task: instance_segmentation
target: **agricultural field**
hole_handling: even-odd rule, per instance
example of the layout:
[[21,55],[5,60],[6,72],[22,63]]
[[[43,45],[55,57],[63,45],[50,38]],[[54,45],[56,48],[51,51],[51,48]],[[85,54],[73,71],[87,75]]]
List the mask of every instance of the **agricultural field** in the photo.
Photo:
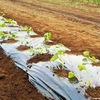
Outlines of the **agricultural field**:
[[96,100],[100,99],[100,51],[100,1],[98,0],[2,0],[0,3],[0,90],[1,88],[0,95],[0,100],[92,100]]

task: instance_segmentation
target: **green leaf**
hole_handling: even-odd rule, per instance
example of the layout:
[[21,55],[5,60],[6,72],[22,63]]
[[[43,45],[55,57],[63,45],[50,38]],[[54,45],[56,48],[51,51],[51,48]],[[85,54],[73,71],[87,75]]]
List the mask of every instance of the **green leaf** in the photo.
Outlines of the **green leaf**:
[[0,27],[4,27],[8,26],[4,23],[2,24],[0,24]]
[[18,38],[19,37],[16,32],[12,33],[11,34],[13,39]]
[[0,31],[0,38],[5,38],[7,36],[4,32]]
[[48,32],[44,34],[45,41],[46,41],[50,40],[51,36],[51,32]]
[[96,62],[97,60],[95,56],[93,56],[89,59],[93,62]]
[[56,61],[54,60],[58,59],[58,54],[54,54],[50,60],[51,61]]
[[89,51],[84,51],[83,54],[84,57],[89,57]]
[[88,84],[91,89],[92,87],[92,83],[89,79],[88,81]]
[[68,75],[69,80],[70,78],[74,78],[75,76],[75,74],[73,72],[69,72]]
[[31,48],[29,51],[30,55],[33,55],[34,54],[34,50]]
[[78,68],[81,72],[82,70],[86,70],[86,67],[84,65],[80,65],[79,63]]
[[58,50],[58,54],[61,55],[65,53],[63,50]]

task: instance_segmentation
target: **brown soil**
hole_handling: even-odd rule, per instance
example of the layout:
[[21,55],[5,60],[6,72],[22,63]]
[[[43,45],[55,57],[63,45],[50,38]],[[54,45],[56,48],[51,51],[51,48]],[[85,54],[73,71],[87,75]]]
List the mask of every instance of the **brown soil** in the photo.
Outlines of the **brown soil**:
[[18,41],[19,40],[11,39],[7,39],[9,40],[5,40],[1,42],[0,43],[14,43]]
[[[68,73],[71,71],[67,70],[57,69],[53,68],[53,72],[60,77],[67,78],[68,78]],[[71,78],[69,78],[69,82],[72,83],[78,83],[78,79],[75,77]]]
[[[14,19],[15,20],[21,25],[26,25],[31,26],[36,33],[40,35],[42,35],[47,32],[51,32],[52,34],[52,40],[56,41],[56,40],[60,42],[58,43],[62,43],[67,47],[71,49],[71,53],[76,54],[82,54],[83,51],[88,50],[90,51],[90,54],[96,56],[96,58],[100,59],[100,24],[97,26],[100,21],[100,13],[98,12],[91,12],[92,10],[98,8],[96,7],[86,5],[90,8],[89,12],[86,12],[82,10],[68,7],[64,7],[59,5],[55,5],[42,2],[42,0],[1,0],[0,3],[0,11],[4,12],[5,13],[5,17]],[[5,72],[2,72],[3,76],[1,74],[2,78],[2,81],[0,81],[0,89],[3,91],[0,91],[0,99],[3,100],[45,100],[45,98],[39,94],[38,94],[36,90],[27,80],[27,75],[19,69],[16,69],[13,63],[10,58],[5,56],[1,53],[0,54],[0,68],[5,71]],[[99,90],[98,92],[92,91],[94,95],[92,96],[94,97],[96,97],[100,94]],[[76,18],[81,18],[81,20],[79,21],[80,20]],[[15,78],[16,76],[16,80],[15,82]],[[93,90],[97,90],[98,89],[95,89]],[[45,55],[44,59],[46,57]],[[5,73],[6,72],[6,76]]]
[[30,38],[41,37],[41,35],[30,35]]
[[49,54],[39,54],[36,56],[31,58],[26,62],[29,63],[34,63],[32,62],[37,63],[40,61],[43,61],[41,62],[46,61],[50,61],[50,58],[53,56]]
[[[99,98],[100,98],[100,87],[96,87],[95,89],[91,88],[88,88],[86,91],[87,94],[85,94],[86,97]],[[92,99],[92,100],[96,100],[95,99]],[[98,100],[100,99],[96,99],[97,100]]]
[[17,49],[20,51],[22,51],[30,49],[30,46],[27,46],[21,45],[16,48]]
[[27,74],[20,69],[15,67],[14,63],[13,62],[10,58],[10,57],[5,56],[0,48],[0,100],[48,100],[39,93],[38,92],[36,89],[37,88],[32,87],[34,86],[28,82],[28,78]]
[[64,77],[68,78],[68,73],[69,71],[68,70],[64,70],[56,69],[53,68],[53,72],[59,76],[60,77]]

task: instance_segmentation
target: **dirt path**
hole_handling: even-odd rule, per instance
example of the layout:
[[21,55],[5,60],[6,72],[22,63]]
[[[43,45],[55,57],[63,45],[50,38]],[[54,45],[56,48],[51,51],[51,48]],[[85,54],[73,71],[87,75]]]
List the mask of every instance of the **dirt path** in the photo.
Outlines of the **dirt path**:
[[[49,31],[52,32],[52,38],[55,42],[56,40],[62,43],[66,46],[72,50],[71,53],[78,54],[82,54],[83,51],[88,50],[90,51],[91,55],[93,55],[100,59],[100,27],[85,22],[81,22],[79,21],[81,18],[82,20],[83,21],[87,21],[92,22],[99,25],[100,21],[100,14],[96,12],[97,13],[90,12],[86,12],[76,9],[73,10],[72,8],[64,7],[57,5],[54,6],[54,5],[42,2],[35,0],[4,0],[0,1],[0,11],[4,12],[7,18],[8,17],[14,19],[20,24],[23,25],[28,25],[33,27],[34,31],[38,33],[39,34],[43,35],[44,33]],[[26,98],[28,99],[23,99],[25,94],[20,97],[18,95],[16,99],[14,98],[13,97],[9,94],[14,93],[15,96],[19,90],[16,93],[12,91],[14,88],[16,84],[15,83],[8,83],[9,87],[10,87],[14,84],[11,91],[9,91],[12,93],[8,93],[8,97],[8,98],[4,100],[39,100],[39,98],[37,97],[32,96],[32,94],[30,95],[31,96]],[[14,75],[10,76],[10,79],[15,76],[17,75],[12,74]],[[80,19],[78,20],[72,19],[72,17],[76,18]],[[1,67],[4,71],[6,68],[7,67],[3,68],[1,65]],[[3,85],[3,89],[2,87],[0,88],[5,90],[3,91],[6,91]],[[3,98],[3,95],[1,91],[0,94],[2,95],[1,98]],[[0,60],[0,64],[2,61],[3,60]],[[13,67],[13,63],[11,66]],[[11,71],[8,75],[10,75]],[[4,59],[3,63],[5,61]],[[3,84],[2,81],[1,84]],[[30,92],[29,90],[28,94]],[[35,93],[31,92],[32,93],[34,94]],[[42,98],[41,95],[40,98]],[[42,99],[45,100],[45,98]],[[19,82],[18,85],[20,84]],[[92,7],[91,9],[93,9]],[[1,58],[1,54],[0,56]],[[31,87],[30,85],[29,87]],[[4,99],[0,99],[2,100]],[[9,96],[10,95],[10,98]],[[11,99],[8,99],[9,98]],[[19,99],[20,98],[22,99]]]

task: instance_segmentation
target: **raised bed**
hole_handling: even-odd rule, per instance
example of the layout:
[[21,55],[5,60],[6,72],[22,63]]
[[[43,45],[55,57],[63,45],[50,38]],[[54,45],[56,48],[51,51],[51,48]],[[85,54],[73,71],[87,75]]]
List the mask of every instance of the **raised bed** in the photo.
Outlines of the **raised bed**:
[[[52,44],[55,41],[51,41],[50,38],[52,34],[49,32],[40,37],[37,36],[39,35],[35,33],[31,27],[20,27],[17,23],[16,21],[9,19],[9,20],[1,16],[0,19],[0,24],[1,22],[0,29],[0,47],[6,55],[11,57],[17,67],[18,67],[25,71],[29,76],[29,80],[44,96],[57,100],[83,100],[96,99],[100,98],[100,94],[96,97],[91,96],[88,91],[89,90],[97,88],[97,86],[99,90],[100,82],[99,78],[100,72],[100,67],[94,66],[91,64],[94,62],[98,62],[99,64],[99,60],[94,57],[90,57],[88,50],[84,52],[83,55],[78,55],[78,56],[70,54],[70,55],[66,53],[71,51],[61,43]],[[14,42],[11,41],[14,40]]]

